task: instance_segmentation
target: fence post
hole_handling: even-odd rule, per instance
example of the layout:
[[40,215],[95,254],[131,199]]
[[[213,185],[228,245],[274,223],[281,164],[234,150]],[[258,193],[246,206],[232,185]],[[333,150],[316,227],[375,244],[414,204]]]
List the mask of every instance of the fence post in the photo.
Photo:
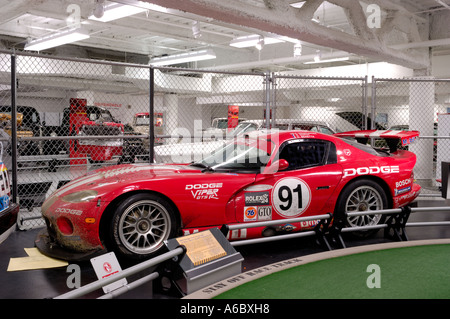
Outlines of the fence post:
[[17,89],[16,66],[16,56],[13,52],[11,55],[11,157],[12,191],[12,202],[17,203],[18,192],[17,175],[17,109],[16,105]]
[[363,80],[362,91],[362,100],[363,98],[362,105],[362,112],[364,115],[365,120],[363,129],[366,130],[368,129],[367,126],[368,121],[367,116],[368,116],[367,107],[367,99],[368,81],[368,77],[367,74]]
[[271,128],[275,127],[276,121],[277,111],[276,98],[277,86],[276,81],[276,77],[274,73],[271,74],[272,88],[272,107],[271,105],[272,113],[272,119]]
[[[376,110],[376,81],[375,76],[372,76],[372,86],[371,105],[371,126],[369,129],[373,130],[375,128]],[[367,121],[367,118],[366,119]]]
[[271,113],[271,109],[270,104],[271,106],[270,99],[270,83],[271,81],[270,74],[265,74],[265,78],[264,82],[265,86],[265,94],[266,92],[265,98],[265,102],[264,100],[265,106],[265,126],[268,130],[270,127]]
[[149,163],[153,163],[154,161],[154,144],[155,140],[154,131],[154,81],[154,68],[150,66],[149,71],[149,79],[150,83],[149,90],[149,140]]

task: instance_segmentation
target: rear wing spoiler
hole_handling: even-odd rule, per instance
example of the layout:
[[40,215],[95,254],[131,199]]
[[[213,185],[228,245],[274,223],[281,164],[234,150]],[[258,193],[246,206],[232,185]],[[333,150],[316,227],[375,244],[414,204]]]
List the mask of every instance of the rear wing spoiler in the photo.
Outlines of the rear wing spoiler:
[[373,138],[378,139],[384,139],[389,147],[391,153],[396,151],[400,141],[402,146],[408,145],[415,141],[415,140],[419,135],[419,131],[409,131],[387,130],[364,130],[360,131],[354,131],[338,133],[334,134],[334,136],[341,137],[349,137],[354,138],[360,143],[367,144],[368,140]]

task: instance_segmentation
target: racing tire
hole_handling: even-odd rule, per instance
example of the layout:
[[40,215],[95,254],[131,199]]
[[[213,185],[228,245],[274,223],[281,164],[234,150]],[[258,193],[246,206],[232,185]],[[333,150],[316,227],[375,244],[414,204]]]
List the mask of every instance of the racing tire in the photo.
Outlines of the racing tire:
[[113,215],[110,223],[109,242],[112,250],[120,257],[137,260],[148,259],[161,253],[165,248],[164,241],[175,236],[178,228],[176,216],[176,212],[172,205],[164,198],[155,194],[146,194],[140,193],[126,198],[119,203]]
[[[361,179],[351,183],[343,189],[339,197],[334,213],[335,219],[340,220],[344,227],[351,227],[372,226],[385,223],[385,215],[380,214],[357,216],[346,216],[344,212],[359,212],[373,210],[388,209],[388,200],[384,189],[375,181],[368,179]],[[371,229],[369,230],[355,231],[350,233],[353,237],[366,238],[375,235],[380,229]]]

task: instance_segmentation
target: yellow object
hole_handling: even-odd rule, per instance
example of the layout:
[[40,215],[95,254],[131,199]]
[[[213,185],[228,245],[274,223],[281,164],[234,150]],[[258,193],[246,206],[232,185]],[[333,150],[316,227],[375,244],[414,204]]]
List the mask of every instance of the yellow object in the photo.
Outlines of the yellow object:
[[29,257],[11,258],[8,267],[7,271],[19,271],[26,270],[41,269],[54,268],[68,266],[68,262],[48,257],[39,252],[38,248],[24,248]]

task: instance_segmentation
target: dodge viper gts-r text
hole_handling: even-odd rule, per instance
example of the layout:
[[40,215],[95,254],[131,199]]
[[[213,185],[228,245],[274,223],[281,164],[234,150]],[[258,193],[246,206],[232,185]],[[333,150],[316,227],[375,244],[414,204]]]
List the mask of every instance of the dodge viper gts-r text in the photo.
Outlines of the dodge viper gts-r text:
[[[48,237],[66,251],[84,252],[106,248],[123,257],[144,258],[157,254],[165,247],[164,241],[170,238],[225,225],[287,219],[332,213],[334,218],[343,218],[348,227],[370,225],[382,222],[382,215],[378,214],[349,218],[344,213],[350,211],[367,211],[401,207],[407,205],[416,198],[420,191],[420,186],[414,182],[413,169],[417,160],[414,153],[397,149],[397,143],[408,144],[420,134],[416,131],[360,131],[330,135],[307,131],[255,131],[234,140],[200,161],[184,165],[165,164],[157,165],[120,165],[96,170],[65,185],[49,197],[42,206],[42,213],[46,221]],[[300,222],[274,228],[258,227],[233,231],[228,234],[229,241],[276,235],[280,232],[309,230],[316,226],[315,222]],[[365,142],[372,137],[385,138],[390,149],[374,149]]]

